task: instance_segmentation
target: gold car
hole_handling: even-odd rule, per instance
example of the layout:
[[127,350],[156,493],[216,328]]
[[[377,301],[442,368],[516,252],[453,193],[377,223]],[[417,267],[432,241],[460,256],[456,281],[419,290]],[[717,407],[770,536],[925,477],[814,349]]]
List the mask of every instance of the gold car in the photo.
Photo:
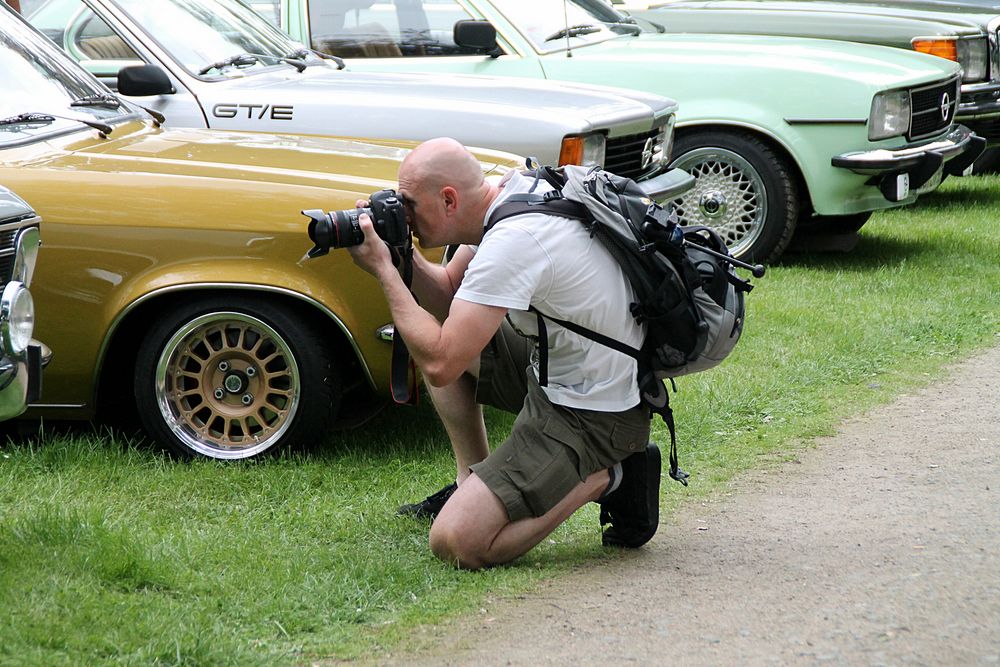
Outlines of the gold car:
[[[160,129],[143,109],[118,98],[9,12],[0,11],[0,82],[0,181],[30,202],[45,221],[45,235],[32,288],[39,312],[36,335],[50,346],[54,356],[45,374],[42,400],[29,415],[89,419],[102,403],[133,399],[147,431],[179,453],[224,459],[247,458],[283,445],[320,440],[337,415],[342,396],[354,387],[388,393],[390,346],[377,334],[390,318],[377,282],[355,266],[344,249],[316,259],[303,258],[311,246],[302,209],[347,210],[376,190],[392,187],[409,144],[267,134]],[[485,173],[501,173],[515,164],[513,155],[479,151]]]

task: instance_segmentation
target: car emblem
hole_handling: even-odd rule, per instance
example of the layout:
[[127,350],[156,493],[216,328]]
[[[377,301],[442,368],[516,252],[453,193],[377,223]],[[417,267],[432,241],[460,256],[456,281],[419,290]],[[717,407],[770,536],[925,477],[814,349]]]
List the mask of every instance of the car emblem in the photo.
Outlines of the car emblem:
[[942,120],[947,122],[949,115],[951,104],[950,95],[946,92],[942,94],[941,101],[941,108],[940,106]]
[[641,156],[641,166],[644,170],[649,167],[653,160],[653,148],[654,144],[652,138],[648,138],[644,145]]

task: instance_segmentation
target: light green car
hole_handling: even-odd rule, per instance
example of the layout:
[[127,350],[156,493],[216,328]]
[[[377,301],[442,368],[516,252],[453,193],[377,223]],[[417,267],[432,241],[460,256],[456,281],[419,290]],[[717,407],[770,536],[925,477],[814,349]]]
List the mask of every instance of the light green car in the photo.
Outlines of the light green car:
[[676,202],[684,224],[707,224],[721,231],[735,255],[764,262],[778,257],[796,230],[850,232],[861,227],[874,210],[905,204],[936,188],[946,174],[962,174],[983,148],[984,141],[954,121],[961,75],[958,64],[927,55],[876,46],[824,40],[734,35],[658,34],[654,27],[638,25],[599,0],[260,0],[249,3],[295,38],[312,48],[344,57],[350,70],[445,72],[540,78],[612,85],[667,95],[680,103],[672,163],[696,176],[697,186]]

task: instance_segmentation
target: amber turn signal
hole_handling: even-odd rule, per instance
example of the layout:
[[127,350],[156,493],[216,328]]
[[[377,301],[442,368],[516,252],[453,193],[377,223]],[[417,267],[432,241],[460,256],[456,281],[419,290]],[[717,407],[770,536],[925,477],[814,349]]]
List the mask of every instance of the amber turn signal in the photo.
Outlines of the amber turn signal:
[[913,48],[919,52],[940,57],[958,62],[956,42],[954,39],[921,39],[919,38],[912,41]]

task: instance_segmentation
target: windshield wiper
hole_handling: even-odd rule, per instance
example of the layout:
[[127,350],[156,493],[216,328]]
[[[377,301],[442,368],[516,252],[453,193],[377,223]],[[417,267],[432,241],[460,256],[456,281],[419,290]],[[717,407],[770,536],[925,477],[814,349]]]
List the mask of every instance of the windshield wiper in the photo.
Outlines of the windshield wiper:
[[230,57],[207,66],[199,70],[198,74],[202,75],[206,74],[214,69],[221,70],[227,67],[234,66],[249,66],[259,62],[260,58],[269,59],[287,63],[295,67],[298,72],[302,72],[307,66],[301,59],[287,56],[280,56],[265,54],[241,53]]
[[95,93],[77,99],[70,103],[70,107],[102,107],[106,108],[117,109],[122,106],[122,102],[114,95],[107,93]]
[[113,129],[110,125],[86,119],[76,117],[64,116],[49,113],[30,112],[0,119],[0,126],[23,124],[47,124],[59,119],[74,121],[82,123],[97,130],[101,133],[103,138],[112,133]]
[[285,56],[286,58],[293,59],[303,59],[311,55],[313,55],[321,59],[328,60],[332,60],[338,67],[338,69],[344,69],[346,66],[343,59],[337,56],[310,49],[302,48]]
[[642,32],[642,28],[638,25],[634,19],[624,19],[626,20],[615,22],[606,22],[607,27],[617,34],[625,34],[640,35]]
[[545,42],[552,41],[566,37],[573,37],[600,32],[602,28],[592,25],[576,25],[564,28],[545,38]]

